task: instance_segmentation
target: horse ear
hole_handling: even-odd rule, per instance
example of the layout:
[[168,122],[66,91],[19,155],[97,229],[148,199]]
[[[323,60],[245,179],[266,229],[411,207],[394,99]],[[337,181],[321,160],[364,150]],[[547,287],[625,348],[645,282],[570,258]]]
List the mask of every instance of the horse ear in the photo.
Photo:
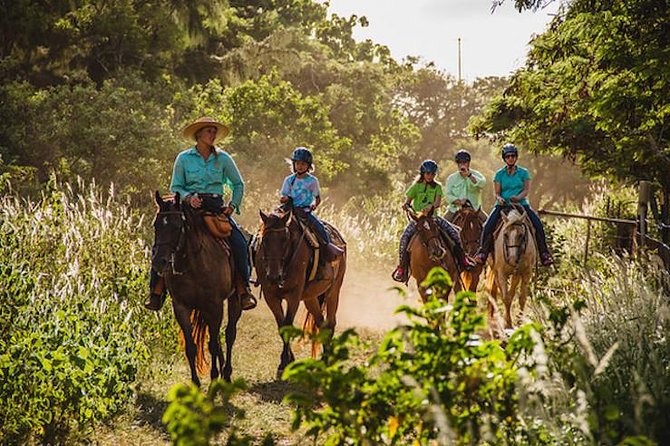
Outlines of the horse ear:
[[432,217],[434,213],[435,209],[434,205],[433,207],[432,205],[429,209],[428,214],[429,217]]
[[259,209],[259,213],[262,220],[264,224],[267,223],[268,218],[269,218],[263,211]]
[[504,223],[508,223],[509,219],[507,215],[503,212],[500,213],[500,214],[502,218]]
[[179,192],[176,192],[174,197],[176,209],[180,209],[181,203],[181,198]]
[[160,206],[163,202],[162,198],[158,190],[156,190],[155,193],[155,200],[156,204]]
[[408,214],[413,221],[418,221],[419,217],[416,212],[412,209],[409,209]]

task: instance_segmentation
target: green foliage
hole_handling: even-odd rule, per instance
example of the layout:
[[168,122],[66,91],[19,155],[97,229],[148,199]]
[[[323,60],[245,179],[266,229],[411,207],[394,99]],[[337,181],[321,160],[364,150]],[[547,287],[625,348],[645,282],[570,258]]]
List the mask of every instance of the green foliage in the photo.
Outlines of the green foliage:
[[[460,292],[452,305],[433,298],[421,308],[401,307],[400,311],[410,317],[410,324],[395,329],[387,334],[378,352],[362,365],[352,365],[348,360],[351,347],[356,338],[352,331],[347,331],[333,340],[323,361],[303,360],[288,366],[284,377],[302,385],[306,391],[292,394],[288,399],[297,405],[294,428],[306,424],[308,433],[324,444],[405,444],[415,441],[423,445],[435,441],[440,444],[550,444],[557,439],[549,428],[521,409],[530,406],[531,399],[538,403],[540,392],[527,386],[543,373],[541,364],[531,359],[537,336],[536,327],[529,325],[517,331],[503,348],[499,341],[485,341],[478,335],[484,327],[484,317],[477,311],[473,293]],[[437,295],[449,280],[445,273],[434,270],[425,282]],[[578,430],[564,429],[577,442]],[[527,383],[521,379],[521,370]]]
[[145,290],[147,254],[144,243],[136,234],[142,231],[142,220],[132,216],[128,209],[110,199],[104,203],[95,190],[84,191],[78,197],[70,190],[56,186],[38,202],[25,201],[5,195],[0,207],[0,358],[0,444],[24,443],[32,438],[46,444],[61,443],[90,435],[92,426],[119,412],[133,396],[133,386],[140,368],[148,358],[147,345],[144,341],[145,322],[141,314],[137,316],[138,300]]
[[[534,39],[526,67],[516,72],[506,90],[473,125],[473,130],[480,134],[503,133],[518,143],[540,153],[557,153],[574,160],[588,173],[603,175],[629,183],[639,180],[651,180],[659,186],[664,199],[663,221],[667,223],[669,217],[670,171],[669,144],[666,129],[669,123],[670,69],[667,63],[670,53],[667,39],[670,13],[670,6],[667,1],[639,0],[622,2],[580,0],[570,2],[556,18],[545,32]],[[516,1],[519,8],[539,3]]]
[[[228,440],[225,444],[232,446],[244,446],[253,444],[251,438],[247,436],[238,436],[235,428],[230,425],[230,418],[243,417],[244,413],[230,404],[231,397],[236,393],[246,388],[244,382],[240,380],[230,383],[220,380],[216,380],[211,383],[206,395],[193,384],[178,384],[172,387],[168,395],[168,399],[170,403],[163,416],[163,421],[174,444],[180,446],[192,446],[209,445],[216,435],[227,429]],[[262,443],[269,446],[275,443],[270,439]],[[218,404],[216,400],[220,398],[223,403]]]

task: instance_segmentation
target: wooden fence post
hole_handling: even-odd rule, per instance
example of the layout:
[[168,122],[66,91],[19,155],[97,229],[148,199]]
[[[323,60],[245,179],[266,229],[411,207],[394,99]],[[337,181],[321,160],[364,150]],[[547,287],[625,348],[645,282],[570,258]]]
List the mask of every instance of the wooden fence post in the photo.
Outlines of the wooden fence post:
[[645,246],[648,229],[647,224],[647,216],[648,206],[650,199],[650,195],[651,185],[649,181],[643,180],[639,182],[638,214],[638,228],[640,236],[639,244],[640,248]]

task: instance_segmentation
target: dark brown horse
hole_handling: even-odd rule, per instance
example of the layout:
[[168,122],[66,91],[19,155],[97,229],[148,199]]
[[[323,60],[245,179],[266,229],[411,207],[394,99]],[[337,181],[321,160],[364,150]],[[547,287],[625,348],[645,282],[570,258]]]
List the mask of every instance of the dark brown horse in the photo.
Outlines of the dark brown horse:
[[[159,208],[154,224],[155,232],[155,243],[152,258],[152,267],[165,278],[167,288],[171,296],[175,316],[182,330],[191,373],[191,379],[197,385],[201,384],[197,372],[204,373],[205,365],[204,345],[209,332],[209,351],[211,355],[211,379],[219,378],[220,370],[225,380],[230,381],[232,370],[232,348],[236,338],[236,326],[241,314],[241,303],[233,284],[233,270],[229,250],[224,250],[218,241],[207,231],[201,212],[181,204],[179,194],[172,200],[164,200],[156,191],[156,202]],[[226,354],[224,359],[220,338],[224,300],[228,300],[228,321],[225,332]]]
[[[410,255],[410,266],[411,274],[415,279],[421,298],[425,303],[427,290],[421,285],[432,268],[439,266],[446,270],[454,282],[455,292],[461,291],[462,286],[455,258],[445,242],[438,226],[433,217],[433,208],[429,211],[416,213],[413,209],[408,209],[407,214],[417,227],[417,235],[412,238],[408,248]],[[452,288],[448,288],[442,298],[447,299]]]
[[[468,200],[467,204],[461,207],[456,214],[452,222],[455,225],[461,228],[460,236],[465,253],[470,256],[474,256],[479,248],[481,234],[483,229],[483,224],[479,216],[479,212],[470,205]],[[476,292],[484,266],[478,264],[470,270],[464,270],[461,274],[465,288],[472,292]]]
[[[296,216],[290,211],[276,211],[269,215],[260,212],[262,221],[255,262],[257,274],[265,299],[275,318],[278,328],[292,325],[300,302],[303,301],[308,312],[306,323],[306,331],[316,331],[320,329],[328,329],[332,335],[335,329],[339,295],[346,268],[346,253],[333,261],[321,261],[313,281],[308,279],[312,250]],[[283,337],[283,348],[276,376],[280,378],[286,366],[295,359],[289,341]],[[345,250],[346,244],[335,228],[329,227],[333,242]],[[286,300],[286,311],[282,306]]]

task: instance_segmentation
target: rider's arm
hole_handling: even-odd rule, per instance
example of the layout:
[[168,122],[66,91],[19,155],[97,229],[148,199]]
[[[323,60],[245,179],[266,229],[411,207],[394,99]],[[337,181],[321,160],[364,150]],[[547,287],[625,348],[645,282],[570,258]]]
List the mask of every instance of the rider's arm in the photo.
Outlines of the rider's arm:
[[504,204],[505,200],[501,197],[501,183],[499,182],[494,181],[494,189],[496,205],[500,205]]
[[483,189],[486,184],[486,179],[482,173],[471,170],[470,171],[470,176],[469,178],[472,182],[468,185],[472,188]]
[[527,197],[530,189],[530,179],[526,179],[524,182],[524,186],[522,191],[520,194],[516,195],[517,201],[520,201]]
[[224,152],[218,155],[223,158],[223,181],[227,183],[231,187],[232,191],[231,206],[234,207],[236,214],[240,213],[239,209],[241,204],[244,193],[244,183],[240,173],[234,161],[230,155]]
[[173,193],[179,193],[183,200],[190,194],[185,188],[186,182],[183,155],[182,157],[180,153],[177,157],[174,164],[170,187],[170,191]]
[[436,210],[437,209],[440,207],[441,201],[441,196],[439,195],[437,195],[433,204],[433,206]]

